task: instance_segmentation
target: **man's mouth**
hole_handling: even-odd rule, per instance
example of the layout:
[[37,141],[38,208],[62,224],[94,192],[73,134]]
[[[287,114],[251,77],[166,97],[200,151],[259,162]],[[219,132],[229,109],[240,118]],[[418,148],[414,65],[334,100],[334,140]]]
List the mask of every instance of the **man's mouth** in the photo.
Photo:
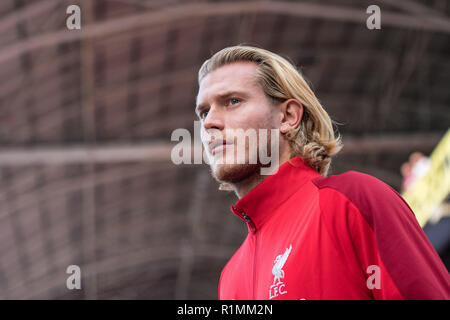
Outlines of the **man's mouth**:
[[217,154],[215,153],[223,152],[228,145],[230,145],[232,144],[226,141],[227,140],[218,139],[210,142],[208,146],[209,148],[210,153],[213,155]]

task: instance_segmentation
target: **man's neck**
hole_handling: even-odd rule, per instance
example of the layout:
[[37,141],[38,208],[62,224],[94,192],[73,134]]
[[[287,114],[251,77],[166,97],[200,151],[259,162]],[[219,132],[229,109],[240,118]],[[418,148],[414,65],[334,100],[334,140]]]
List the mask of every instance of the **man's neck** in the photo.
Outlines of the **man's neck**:
[[[240,199],[250,192],[250,191],[267,178],[270,175],[263,175],[259,173],[259,172],[245,180],[238,182],[240,183],[232,184],[235,193],[239,199]],[[270,174],[278,170],[279,165],[280,166],[290,159],[290,155],[288,154],[282,154],[284,155],[280,155],[279,164],[277,168],[274,168]]]
[[256,175],[252,176],[247,179],[236,184],[233,184],[232,186],[238,198],[240,199],[246,195],[247,194],[267,177],[267,175],[255,174]]

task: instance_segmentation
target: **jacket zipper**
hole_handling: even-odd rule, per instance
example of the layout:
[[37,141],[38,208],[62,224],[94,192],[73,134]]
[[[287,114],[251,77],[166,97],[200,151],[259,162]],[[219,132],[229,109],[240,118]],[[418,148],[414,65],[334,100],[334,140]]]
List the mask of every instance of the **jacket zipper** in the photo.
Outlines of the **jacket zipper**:
[[255,225],[249,216],[244,212],[242,212],[242,215],[250,227],[255,238],[255,245],[253,261],[253,265],[252,269],[253,273],[253,282],[252,291],[253,299],[256,299],[256,267],[257,247],[257,235],[256,230],[257,230]]
[[254,234],[255,232],[256,234],[256,227],[255,225],[249,216],[244,212],[241,213],[243,217],[252,230]]

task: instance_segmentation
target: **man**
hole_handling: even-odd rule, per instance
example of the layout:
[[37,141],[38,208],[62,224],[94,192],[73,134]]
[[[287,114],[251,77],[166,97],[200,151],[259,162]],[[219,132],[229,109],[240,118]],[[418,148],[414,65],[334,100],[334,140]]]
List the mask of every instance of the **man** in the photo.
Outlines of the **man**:
[[[203,64],[200,70],[196,112],[200,119],[202,141],[207,152],[212,174],[224,189],[232,189],[240,199],[230,209],[248,224],[248,237],[222,271],[219,286],[219,299],[450,299],[450,282],[448,273],[418,224],[412,211],[396,191],[374,177],[354,171],[326,177],[332,158],[342,147],[339,137],[335,137],[331,120],[303,78],[290,62],[271,52],[255,47],[238,46],[222,49]],[[277,154],[277,167],[268,174],[260,174],[267,165],[263,163],[261,149],[269,155]],[[245,133],[252,130],[264,133],[251,143]],[[238,154],[237,144],[245,140],[245,155]],[[278,139],[268,132],[279,132]]]

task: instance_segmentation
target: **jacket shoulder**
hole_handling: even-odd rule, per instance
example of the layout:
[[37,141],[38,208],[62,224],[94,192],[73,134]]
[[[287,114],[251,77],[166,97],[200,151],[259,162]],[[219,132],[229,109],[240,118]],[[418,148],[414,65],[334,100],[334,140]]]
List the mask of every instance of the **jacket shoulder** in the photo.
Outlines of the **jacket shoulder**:
[[373,225],[373,213],[383,213],[380,209],[387,206],[391,208],[400,206],[403,210],[412,213],[411,209],[398,192],[381,180],[368,174],[355,171],[349,171],[341,174],[325,177],[321,176],[313,179],[312,182],[319,190],[332,189],[351,202],[358,208],[370,225]]
[[392,191],[393,189],[388,185],[379,179],[368,174],[352,170],[341,174],[336,175],[332,175],[327,177],[320,176],[313,179],[312,181],[318,189],[328,188],[332,188],[343,193],[347,195],[355,195],[362,192],[369,190],[372,192]]

